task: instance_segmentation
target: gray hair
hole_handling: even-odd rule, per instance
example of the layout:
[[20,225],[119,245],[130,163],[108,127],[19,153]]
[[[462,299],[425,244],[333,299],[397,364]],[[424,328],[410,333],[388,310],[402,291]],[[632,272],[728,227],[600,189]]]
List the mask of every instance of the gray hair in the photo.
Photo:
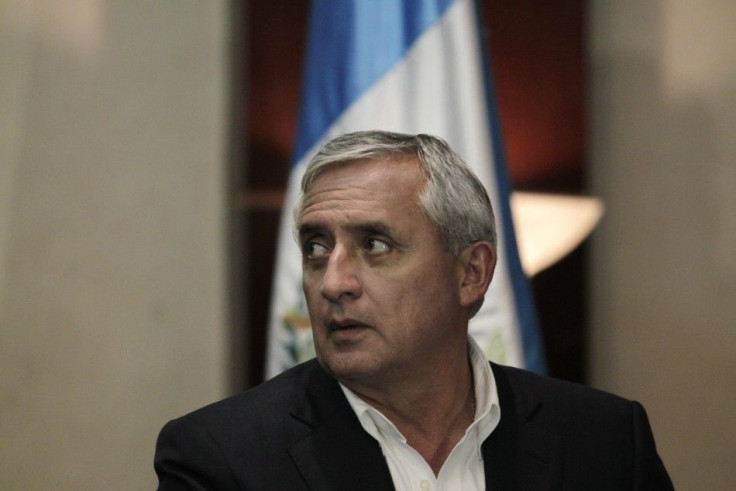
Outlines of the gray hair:
[[[342,135],[326,143],[308,164],[301,182],[301,192],[294,209],[294,224],[299,228],[305,196],[318,176],[327,168],[357,160],[373,160],[396,156],[411,156],[417,158],[426,177],[424,189],[419,193],[418,202],[431,222],[436,226],[443,248],[456,258],[468,245],[480,240],[489,241],[495,249],[497,241],[493,208],[484,186],[459,156],[440,138],[425,134],[411,135],[382,131],[361,131]],[[471,317],[478,311],[483,298],[471,310]]]

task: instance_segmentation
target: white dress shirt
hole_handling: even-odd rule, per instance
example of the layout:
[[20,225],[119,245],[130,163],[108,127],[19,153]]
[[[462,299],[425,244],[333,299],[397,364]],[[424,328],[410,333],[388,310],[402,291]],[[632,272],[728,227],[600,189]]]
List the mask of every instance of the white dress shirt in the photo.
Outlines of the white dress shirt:
[[474,420],[447,458],[436,477],[429,465],[417,451],[406,443],[406,439],[391,421],[386,418],[382,413],[364,401],[355,393],[340,383],[342,389],[365,431],[378,441],[388,465],[396,490],[438,491],[475,490],[481,491],[486,489],[485,475],[481,449],[481,445],[496,427],[500,419],[500,409],[495,381],[491,368],[483,352],[472,337],[469,337],[469,352],[475,387],[476,412]]

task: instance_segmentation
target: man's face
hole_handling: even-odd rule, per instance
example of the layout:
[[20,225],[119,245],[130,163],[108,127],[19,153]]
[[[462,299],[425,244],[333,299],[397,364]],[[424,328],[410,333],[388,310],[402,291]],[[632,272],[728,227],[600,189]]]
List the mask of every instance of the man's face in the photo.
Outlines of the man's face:
[[442,248],[438,233],[417,202],[417,195],[425,181],[417,161],[404,156],[400,161],[357,161],[339,165],[319,175],[305,198],[299,230],[299,239],[303,255],[303,284],[311,320],[318,359],[327,370],[340,380],[369,383],[398,381],[415,373],[435,370],[451,360],[466,344],[467,313],[460,305],[459,288],[462,269],[457,260]]

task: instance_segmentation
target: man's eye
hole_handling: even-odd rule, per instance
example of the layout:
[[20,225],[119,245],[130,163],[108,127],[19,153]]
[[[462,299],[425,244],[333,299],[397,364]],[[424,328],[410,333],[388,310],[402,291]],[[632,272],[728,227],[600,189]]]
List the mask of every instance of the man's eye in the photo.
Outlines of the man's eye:
[[328,253],[328,249],[322,245],[316,242],[307,242],[304,247],[304,252],[306,257],[314,259],[315,258],[319,258],[324,256]]
[[387,252],[391,249],[388,243],[382,240],[374,238],[371,238],[366,241],[365,245],[365,249],[372,254],[379,254]]

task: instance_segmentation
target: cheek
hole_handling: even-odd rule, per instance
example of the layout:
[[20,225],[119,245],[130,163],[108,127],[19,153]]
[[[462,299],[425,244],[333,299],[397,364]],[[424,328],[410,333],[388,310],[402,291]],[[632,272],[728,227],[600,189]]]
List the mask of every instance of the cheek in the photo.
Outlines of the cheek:
[[438,315],[449,305],[456,300],[456,286],[454,282],[454,278],[448,273],[446,265],[442,264],[438,265],[432,265],[422,269],[419,273],[415,275],[411,284],[408,294],[419,311],[414,313],[420,315],[426,318]]
[[322,304],[322,297],[320,292],[319,283],[313,280],[308,279],[305,277],[302,282],[302,286],[309,316],[312,323],[314,325],[315,320],[319,318],[321,314]]
[[390,316],[397,320],[401,320],[405,323],[412,323],[422,317],[429,315],[435,305],[434,279],[432,274],[415,273],[415,274],[389,278],[380,283],[375,291],[380,299],[379,303],[383,306],[382,315]]
[[302,288],[305,295],[307,301],[310,301],[310,297],[314,297],[314,296],[319,294],[319,286],[321,281],[317,274],[311,273],[303,272],[302,279]]

